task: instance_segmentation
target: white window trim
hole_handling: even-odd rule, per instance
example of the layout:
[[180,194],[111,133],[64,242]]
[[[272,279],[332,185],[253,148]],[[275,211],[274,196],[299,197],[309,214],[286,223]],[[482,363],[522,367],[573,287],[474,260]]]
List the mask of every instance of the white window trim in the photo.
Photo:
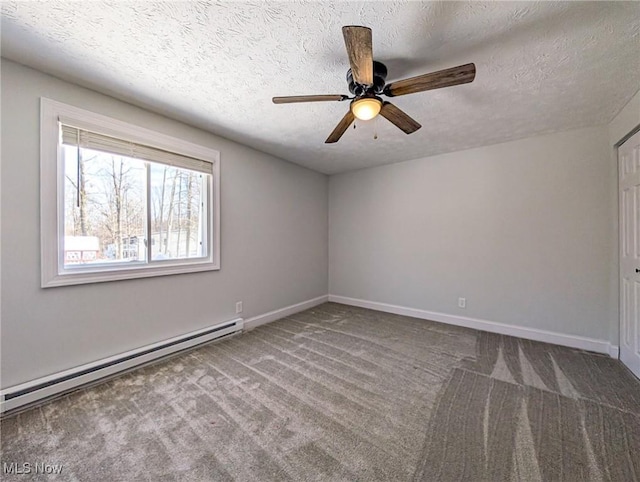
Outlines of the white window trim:
[[[45,98],[41,98],[40,208],[41,212],[41,284],[42,288],[90,283],[216,270],[220,270],[220,155],[218,151],[92,112]],[[208,199],[209,224],[207,258],[168,260],[145,265],[95,266],[88,270],[64,270],[60,263],[59,252],[64,240],[64,225],[61,221],[64,211],[63,184],[63,161],[60,150],[58,121],[60,117],[77,121],[85,128],[108,135],[210,162],[213,166]]]

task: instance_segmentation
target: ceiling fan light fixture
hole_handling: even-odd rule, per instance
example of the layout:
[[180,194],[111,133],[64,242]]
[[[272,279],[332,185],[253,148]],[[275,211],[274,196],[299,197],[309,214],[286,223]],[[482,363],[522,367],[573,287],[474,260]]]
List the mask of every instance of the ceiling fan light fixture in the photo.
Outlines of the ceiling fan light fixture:
[[351,110],[354,116],[359,119],[364,121],[372,119],[378,115],[380,111],[382,106],[382,102],[378,98],[372,97],[364,97],[356,100],[352,102],[351,106]]

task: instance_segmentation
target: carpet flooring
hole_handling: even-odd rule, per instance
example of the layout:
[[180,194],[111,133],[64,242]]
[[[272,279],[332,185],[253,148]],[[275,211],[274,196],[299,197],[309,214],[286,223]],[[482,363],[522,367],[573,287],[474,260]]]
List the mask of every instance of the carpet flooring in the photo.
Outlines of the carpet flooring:
[[[615,359],[592,353],[332,303],[327,303],[226,340],[202,347],[1,420],[2,464],[63,464],[61,475],[30,474],[30,480],[189,481],[356,481],[388,480],[551,481],[640,481],[640,383]],[[3,474],[2,480],[25,480],[25,475]]]

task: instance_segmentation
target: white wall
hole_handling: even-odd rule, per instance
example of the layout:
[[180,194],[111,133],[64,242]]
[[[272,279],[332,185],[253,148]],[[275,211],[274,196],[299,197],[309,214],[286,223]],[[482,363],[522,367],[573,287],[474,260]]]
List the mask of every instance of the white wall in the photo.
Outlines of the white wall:
[[[1,214],[2,284],[2,388],[6,387],[233,318],[236,301],[244,301],[243,317],[247,318],[327,294],[327,177],[221,138],[86,89],[73,85],[3,59],[1,68],[2,144]],[[39,99],[41,95],[219,150],[221,154],[221,267],[220,271],[47,289],[40,289],[39,174]]]
[[[615,196],[611,195],[611,179],[615,177],[615,163],[611,161],[607,127],[596,127],[527,139],[332,176],[329,185],[329,294],[609,341],[612,323],[617,323],[617,295],[611,290],[615,252],[615,233],[611,230],[611,215],[615,208]],[[466,297],[467,309],[457,308],[458,297]]]

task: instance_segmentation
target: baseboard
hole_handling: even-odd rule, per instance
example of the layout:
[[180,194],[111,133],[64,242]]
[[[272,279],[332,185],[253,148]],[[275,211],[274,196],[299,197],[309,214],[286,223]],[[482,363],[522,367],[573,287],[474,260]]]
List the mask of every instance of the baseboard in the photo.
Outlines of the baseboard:
[[609,349],[608,353],[612,358],[619,359],[619,347],[620,346],[616,345],[609,344]]
[[329,294],[329,301],[333,302],[422,319],[435,321],[453,325],[466,327],[484,331],[517,337],[580,349],[607,354],[614,358],[618,358],[618,347],[607,341],[531,328],[478,319],[447,314],[383,303]]
[[279,309],[248,319],[244,321],[244,329],[248,331],[259,326],[308,309],[312,308],[328,301],[330,295],[325,295],[305,301]]

